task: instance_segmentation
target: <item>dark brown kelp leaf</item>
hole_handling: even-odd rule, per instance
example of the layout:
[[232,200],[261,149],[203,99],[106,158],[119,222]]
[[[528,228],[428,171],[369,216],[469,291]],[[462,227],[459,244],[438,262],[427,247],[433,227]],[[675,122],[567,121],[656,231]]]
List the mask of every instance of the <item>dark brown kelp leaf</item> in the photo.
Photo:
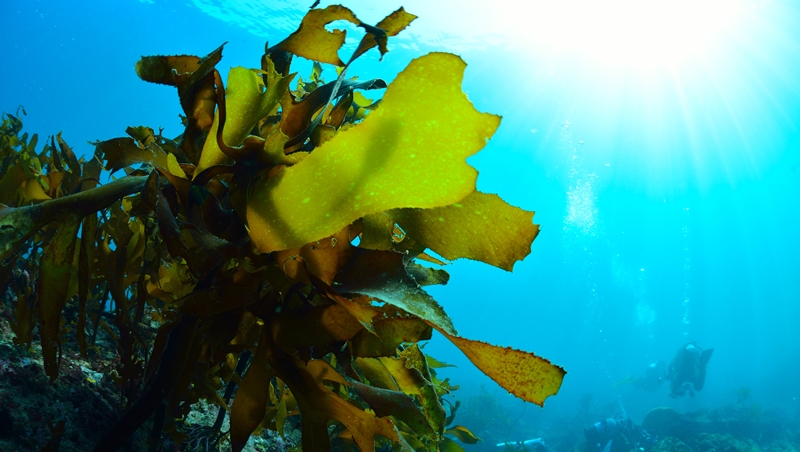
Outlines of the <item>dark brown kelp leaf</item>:
[[81,168],[79,162],[71,148],[61,137],[61,131],[55,137],[61,153],[66,165],[66,173],[61,185],[65,194],[73,194],[79,189],[81,177]]
[[266,336],[270,333],[263,327],[258,348],[237,392],[232,407],[230,417],[230,436],[231,448],[233,452],[238,452],[243,449],[252,433],[258,426],[266,414],[269,398],[270,380],[277,374],[268,364],[268,348],[272,345]]
[[174,86],[178,88],[181,104],[187,116],[194,117],[193,113],[202,111],[209,127],[213,118],[213,86],[210,96],[199,96],[204,99],[209,98],[212,102],[210,109],[202,105],[196,105],[196,99],[203,88],[207,88],[203,83],[205,78],[212,72],[215,66],[222,59],[223,44],[206,56],[201,58],[196,56],[185,55],[171,56],[154,56],[142,57],[136,64],[135,69],[141,79],[149,82]]
[[144,57],[136,63],[136,72],[143,80],[177,87],[181,105],[188,121],[187,126],[180,144],[180,148],[193,163],[197,163],[200,157],[200,153],[205,137],[213,123],[216,100],[212,70],[222,57],[223,44],[203,58],[185,55],[177,56],[154,56]]
[[57,230],[42,258],[39,283],[37,288],[42,349],[45,371],[52,381],[57,377],[61,346],[59,338],[61,313],[65,303],[70,281],[75,245],[81,218],[75,215],[69,215],[59,222]]
[[157,219],[160,233],[162,239],[166,245],[169,252],[172,256],[176,258],[183,255],[187,248],[180,236],[180,231],[175,217],[170,208],[169,203],[163,193],[159,192],[158,196],[157,213]]
[[147,163],[159,168],[166,169],[168,166],[167,155],[158,145],[153,142],[149,143],[146,147],[142,147],[137,140],[130,138],[117,138],[109,140],[94,143],[97,147],[96,153],[106,161],[105,166],[112,173],[120,169],[136,164],[143,163]]
[[[274,417],[275,425],[275,430],[280,434],[282,438],[285,438],[285,423],[291,413],[297,414],[297,402],[288,387],[281,380],[277,379],[278,385],[278,396],[274,398],[272,390],[270,394],[272,406],[268,407],[268,412],[265,421],[270,417]],[[273,410],[275,414],[272,416]]]
[[321,451],[330,449],[327,426],[330,420],[337,420],[347,428],[360,450],[366,452],[374,452],[375,435],[381,435],[395,442],[399,441],[398,433],[392,422],[388,419],[378,417],[355,406],[330,390],[323,384],[325,380],[332,380],[344,385],[348,383],[324,360],[310,360],[307,365],[298,359],[275,353],[269,363],[277,370],[279,377],[289,386],[298,402],[302,418],[303,434],[303,450]]
[[217,286],[206,289],[196,289],[189,295],[182,299],[183,305],[182,311],[187,314],[195,314],[202,318],[207,317],[231,310],[247,306],[256,302],[259,298],[258,293],[249,288],[240,286],[228,285],[230,286]]
[[13,342],[18,345],[30,347],[32,343],[35,324],[35,317],[31,307],[31,300],[32,288],[29,284],[22,287],[18,287],[14,295],[18,298],[13,312],[14,318],[8,323],[15,335]]
[[81,166],[81,176],[80,191],[83,191],[95,188],[100,185],[100,177],[103,170],[103,166],[101,162],[101,157],[95,150],[95,155],[87,161],[84,161]]
[[76,330],[76,336],[79,344],[81,355],[85,359],[87,358],[86,349],[85,326],[86,328],[86,306],[90,289],[91,269],[91,265],[93,262],[93,251],[95,247],[95,238],[98,222],[96,214],[90,214],[85,217],[82,222],[78,269],[78,279],[79,312]]
[[332,284],[335,276],[340,270],[348,259],[352,249],[351,240],[355,235],[350,231],[352,226],[348,225],[336,234],[330,237],[304,245],[303,247],[275,252],[274,256],[287,276],[295,280],[310,283],[307,273],[313,274],[328,285]]
[[338,129],[342,124],[349,109],[353,102],[353,92],[351,91],[342,98],[340,100],[332,110],[326,122],[326,124]]
[[140,426],[158,410],[164,408],[164,400],[174,392],[176,382],[186,370],[191,368],[189,359],[194,342],[198,323],[198,317],[190,315],[182,317],[175,328],[171,329],[164,352],[158,363],[158,369],[152,383],[149,387],[124,414],[111,430],[96,445],[92,452],[102,452],[120,449]]
[[140,198],[150,211],[155,212],[157,209],[158,198],[160,186],[159,179],[159,171],[152,171],[148,177],[147,181],[140,194]]
[[153,129],[149,127],[144,126],[140,126],[134,127],[130,126],[126,128],[126,133],[137,141],[141,147],[146,147],[150,144],[156,142],[155,133]]
[[378,45],[382,58],[384,54],[388,52],[386,37],[394,36],[407,27],[418,16],[405,12],[403,6],[389,15],[375,26],[384,32],[383,36],[377,33],[367,33],[362,39],[350,60],[351,62],[370,49]]
[[418,434],[426,438],[432,439],[436,436],[433,429],[427,419],[418,408],[411,397],[400,391],[395,391],[374,387],[356,382],[349,382],[357,395],[366,402],[378,417],[385,417],[392,416],[403,421],[413,430]]
[[357,293],[376,298],[384,302],[389,303],[421,318],[453,334],[457,334],[451,320],[442,307],[427,293],[416,282],[406,271],[403,262],[405,255],[390,251],[367,250],[355,248],[351,258],[336,278],[341,285],[336,288],[343,293]]
[[404,342],[417,342],[431,339],[431,327],[423,321],[416,317],[393,317],[380,320],[374,323],[375,329],[375,335],[363,329],[352,338],[352,355],[360,357],[394,356],[397,351],[397,346]]
[[365,297],[361,297],[351,300],[341,295],[329,285],[309,272],[308,275],[312,284],[319,293],[330,300],[335,302],[344,308],[368,330],[373,333],[375,332],[373,324],[373,320],[381,317],[381,312],[376,308],[369,305],[369,298]]
[[66,421],[65,419],[61,419],[52,424],[49,423],[47,424],[50,431],[50,438],[47,443],[42,450],[42,452],[57,452],[60,445],[60,441],[65,429]]
[[328,103],[335,89],[337,89],[335,98],[347,96],[357,89],[365,90],[384,89],[388,86],[382,79],[373,79],[368,81],[343,80],[339,83],[331,82],[317,89],[300,101],[296,101],[290,96],[286,96],[282,102],[283,114],[281,125],[281,131],[290,139],[285,145],[286,149],[301,143],[312,133],[312,117]]
[[[408,272],[420,286],[437,285],[446,285],[449,280],[449,275],[446,271],[439,269],[422,266],[413,262],[406,263],[406,269]],[[444,265],[441,262],[440,265]]]
[[276,343],[284,348],[293,348],[315,346],[325,346],[350,340],[360,331],[366,331],[362,325],[343,307],[337,304],[333,304],[294,310],[285,310],[275,316],[273,329]]

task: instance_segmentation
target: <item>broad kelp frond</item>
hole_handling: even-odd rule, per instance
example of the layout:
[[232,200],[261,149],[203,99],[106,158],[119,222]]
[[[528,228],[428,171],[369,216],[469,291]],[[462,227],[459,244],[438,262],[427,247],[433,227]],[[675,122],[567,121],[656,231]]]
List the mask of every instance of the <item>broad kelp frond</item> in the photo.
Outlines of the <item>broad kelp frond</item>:
[[[154,419],[150,442],[157,445],[165,435],[182,442],[181,421],[201,398],[230,413],[231,427],[226,437],[237,452],[253,433],[265,427],[282,433],[287,419],[300,416],[304,450],[329,450],[332,444],[369,451],[388,442],[397,450],[459,450],[451,437],[470,444],[479,440],[465,427],[452,424],[458,404],[442,403],[455,386],[437,378],[435,369],[445,365],[424,355],[417,345],[437,330],[456,345],[479,368],[513,394],[540,405],[560,387],[565,370],[533,354],[460,337],[448,315],[422,286],[447,283],[449,276],[429,250],[446,259],[472,258],[509,271],[528,254],[538,231],[532,213],[509,205],[497,196],[476,191],[477,172],[465,160],[482,149],[500,124],[500,117],[476,111],[460,87],[466,65],[458,56],[438,52],[415,59],[389,86],[381,80],[360,81],[344,77],[348,64],[375,46],[385,55],[388,41],[416,18],[400,8],[374,27],[361,22],[344,6],[311,10],[295,33],[264,51],[260,69],[232,68],[224,83],[216,67],[222,57],[223,45],[205,56],[144,56],[135,66],[142,80],[176,87],[185,116],[183,134],[171,140],[145,126],[127,128],[127,137],[97,142],[93,157],[79,160],[59,135],[46,141],[42,152],[36,152],[37,136],[27,137],[18,116],[5,114],[0,132],[0,282],[14,297],[12,328],[20,345],[30,346],[38,330],[47,376],[58,379],[62,342],[67,337],[62,310],[71,299],[80,306],[75,335],[84,356],[94,347],[98,328],[114,338],[120,359],[112,375],[128,407],[116,427],[96,445],[95,450],[117,450],[147,419]],[[334,20],[348,20],[367,32],[347,64],[338,56],[345,33],[324,28]],[[292,54],[315,61],[311,76],[303,79],[290,72]],[[324,83],[322,62],[343,67],[334,81]],[[225,436],[219,422],[203,434],[216,441]],[[125,171],[107,184],[109,173]],[[378,103],[374,89],[386,91]]]

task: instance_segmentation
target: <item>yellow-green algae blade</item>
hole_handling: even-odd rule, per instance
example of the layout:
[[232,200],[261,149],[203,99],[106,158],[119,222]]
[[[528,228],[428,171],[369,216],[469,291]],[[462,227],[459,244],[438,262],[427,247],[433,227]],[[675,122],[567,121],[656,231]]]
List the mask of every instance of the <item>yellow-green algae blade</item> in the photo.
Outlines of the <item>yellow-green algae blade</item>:
[[432,209],[400,209],[389,212],[389,216],[393,218],[410,238],[450,260],[465,258],[481,261],[511,272],[516,261],[523,260],[530,252],[532,243],[539,231],[539,226],[532,222],[534,212],[526,211],[508,204],[497,195],[481,193],[476,191],[458,202],[451,205]]
[[[240,146],[244,140],[259,120],[268,115],[278,104],[282,95],[288,88],[293,76],[281,77],[274,69],[270,59],[267,72],[270,86],[265,87],[262,77],[255,71],[242,67],[232,67],[228,76],[228,85],[225,91],[227,115],[222,138],[227,146]],[[210,131],[203,147],[199,164],[194,174],[200,174],[204,169],[229,161],[228,157],[219,148],[216,137],[219,124],[219,115],[217,111]]]
[[433,53],[412,61],[388,88],[379,108],[358,125],[338,134],[299,163],[271,177],[255,182],[247,204],[247,219],[251,237],[261,253],[297,247],[333,234],[362,216],[395,208],[430,208],[454,204],[474,191],[478,172],[466,163],[466,159],[484,147],[499,125],[500,116],[478,112],[460,88],[466,63],[459,56],[445,53]]
[[563,368],[552,363],[548,360],[531,353],[506,347],[502,347],[453,335],[432,324],[435,328],[459,348],[472,363],[510,393],[526,401],[542,406],[547,397],[557,394],[562,384],[566,372]]

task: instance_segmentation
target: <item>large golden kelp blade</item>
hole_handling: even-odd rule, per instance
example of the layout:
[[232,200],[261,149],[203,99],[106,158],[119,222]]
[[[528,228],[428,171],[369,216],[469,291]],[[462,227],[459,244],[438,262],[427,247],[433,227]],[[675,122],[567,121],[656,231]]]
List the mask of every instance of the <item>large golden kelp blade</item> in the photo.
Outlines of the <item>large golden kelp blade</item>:
[[483,148],[498,126],[500,117],[476,111],[460,88],[466,63],[457,56],[444,53],[432,53],[413,61],[388,88],[380,106],[358,125],[337,135],[298,164],[274,176],[254,183],[247,205],[247,220],[252,240],[261,252],[293,248],[331,235],[364,215],[404,207],[430,208],[448,205],[459,201],[474,191],[477,171],[466,163],[466,158]]
[[[398,209],[364,218],[365,225],[361,247],[380,249],[394,249],[401,251],[429,248],[447,259],[469,258],[511,271],[515,262],[523,259],[530,253],[531,245],[539,231],[539,225],[532,223],[534,213],[510,205],[494,194],[487,194],[476,191],[457,203],[447,206],[430,209]],[[405,234],[405,239],[398,244],[393,244],[392,233],[396,223]]]
[[308,59],[344,67],[344,63],[338,56],[338,51],[344,42],[346,33],[342,30],[327,31],[325,26],[337,20],[346,20],[357,25],[362,24],[349,9],[340,5],[331,5],[324,9],[311,9],[304,18],[298,30],[272,48],[271,51],[278,50],[283,50]]
[[436,328],[455,345],[484,373],[495,381],[502,387],[523,400],[543,406],[546,398],[557,393],[567,371],[545,359],[531,353],[504,347],[495,346],[487,343],[452,335]]

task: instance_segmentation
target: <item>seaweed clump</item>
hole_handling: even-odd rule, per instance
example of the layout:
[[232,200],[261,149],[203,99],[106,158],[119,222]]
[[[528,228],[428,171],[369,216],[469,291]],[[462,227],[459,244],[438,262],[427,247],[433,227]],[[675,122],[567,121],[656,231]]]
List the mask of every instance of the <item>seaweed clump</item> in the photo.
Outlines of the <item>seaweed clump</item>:
[[[452,388],[436,376],[417,342],[429,339],[434,328],[456,345],[477,366],[515,396],[539,404],[558,391],[565,371],[537,355],[460,337],[444,310],[421,286],[447,283],[446,260],[469,258],[508,270],[528,254],[538,231],[531,213],[507,204],[497,196],[476,191],[477,172],[464,161],[483,147],[499,125],[500,117],[476,111],[460,89],[465,63],[454,54],[434,53],[417,58],[389,85],[380,79],[364,81],[345,77],[350,63],[375,46],[385,55],[388,41],[416,18],[401,8],[374,26],[360,22],[347,7],[311,9],[295,32],[279,43],[265,48],[259,69],[231,68],[225,85],[216,67],[225,45],[204,56],[151,56],[137,61],[136,70],[142,80],[176,87],[184,114],[184,133],[172,139],[146,126],[128,127],[126,137],[97,142],[93,158],[79,160],[60,135],[48,139],[42,152],[35,152],[37,137],[20,136],[21,120],[6,114],[0,136],[0,291],[13,300],[11,325],[17,345],[30,348],[38,334],[44,370],[52,382],[61,376],[64,344],[73,337],[83,358],[99,350],[98,331],[112,339],[118,359],[109,375],[119,389],[124,413],[93,450],[118,450],[148,421],[150,450],[158,450],[167,437],[176,443],[226,440],[239,452],[254,432],[269,428],[281,434],[294,422],[302,432],[302,450],[375,449],[376,444],[398,450],[459,450],[445,432],[467,444],[478,440],[467,428],[451,425],[456,410],[445,410],[441,400]],[[190,409],[201,400],[219,408],[217,422],[202,434],[183,428]],[[346,34],[324,26],[345,19],[366,32],[347,64],[337,56]],[[298,78],[290,69],[294,55],[316,62],[308,82]],[[321,62],[339,67],[337,79],[324,83]],[[386,88],[380,102],[369,102],[361,91]],[[230,431],[220,431],[228,412]],[[108,177],[121,169],[125,176]]]

